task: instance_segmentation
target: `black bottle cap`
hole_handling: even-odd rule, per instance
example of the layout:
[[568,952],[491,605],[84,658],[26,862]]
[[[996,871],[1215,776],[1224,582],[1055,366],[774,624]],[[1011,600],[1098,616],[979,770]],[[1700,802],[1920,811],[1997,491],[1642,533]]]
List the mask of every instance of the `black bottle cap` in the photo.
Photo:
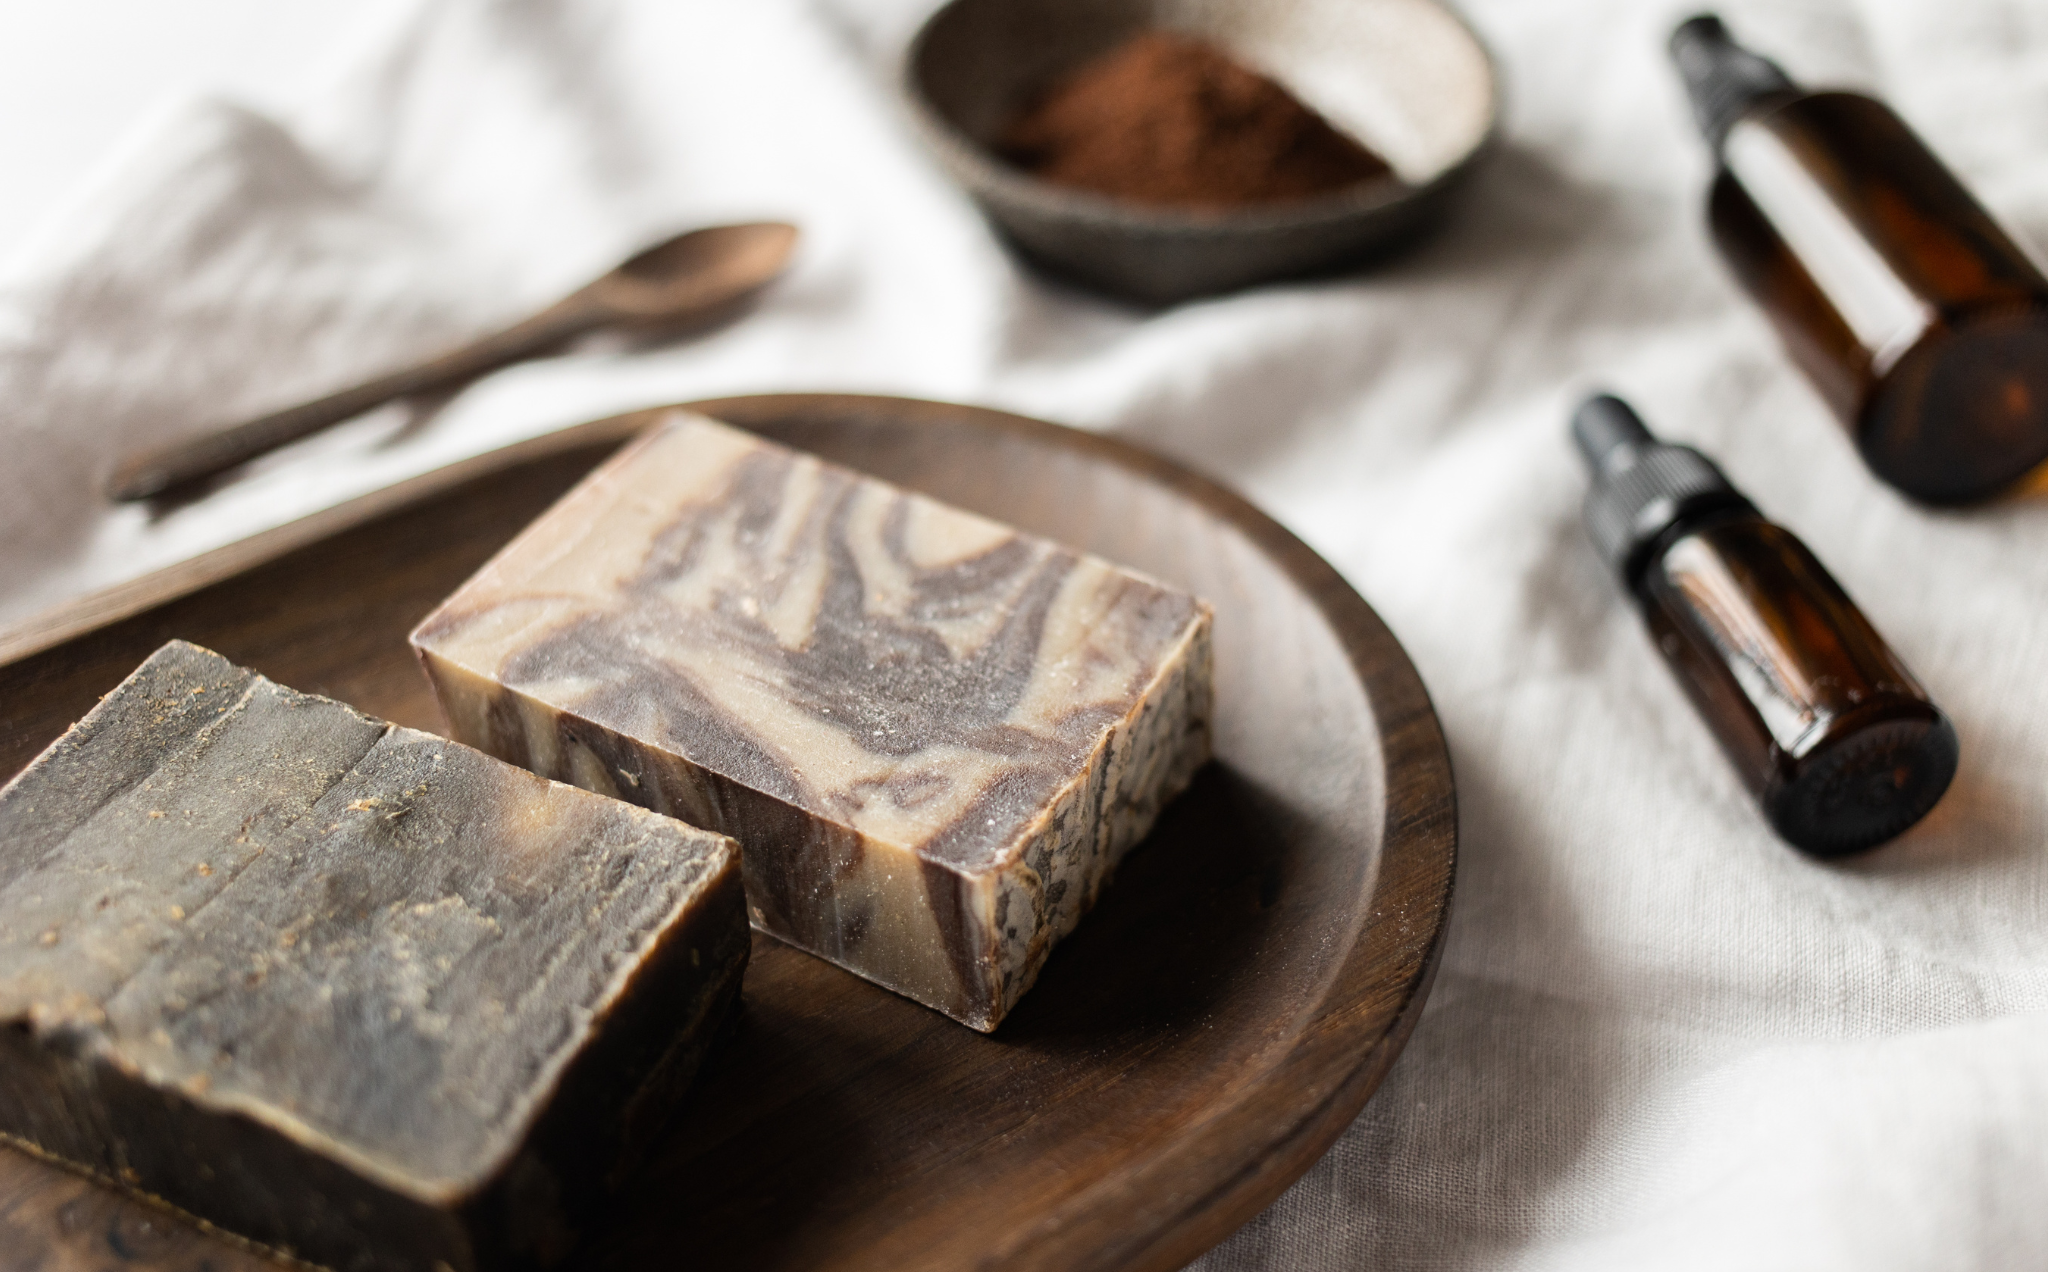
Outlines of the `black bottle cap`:
[[1756,511],[1710,460],[1692,448],[1658,442],[1627,402],[1605,393],[1587,399],[1572,420],[1572,435],[1594,476],[1585,504],[1585,525],[1599,553],[1632,589],[1647,563],[1652,548],[1676,526],[1712,513]]
[[1931,702],[1877,706],[1871,720],[1858,727],[1837,729],[1833,740],[1803,760],[1789,778],[1764,793],[1764,810],[1774,829],[1790,844],[1814,856],[1833,858],[1869,850],[1901,834],[1932,810],[1946,791],[1959,765],[1959,743],[1952,724]]
[[1797,86],[1775,63],[1737,44],[1722,21],[1713,14],[1703,14],[1683,22],[1672,34],[1668,47],[1686,86],[1697,123],[1717,154],[1729,130],[1759,99],[1774,94],[1797,92]]

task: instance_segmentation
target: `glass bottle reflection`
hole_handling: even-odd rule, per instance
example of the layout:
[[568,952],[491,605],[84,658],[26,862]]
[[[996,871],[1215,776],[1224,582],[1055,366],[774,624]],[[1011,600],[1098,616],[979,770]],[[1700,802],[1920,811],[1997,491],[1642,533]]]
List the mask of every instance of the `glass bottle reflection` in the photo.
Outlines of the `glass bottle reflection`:
[[1752,514],[1719,519],[1675,539],[1647,568],[1636,594],[1655,641],[1738,772],[1758,797],[1770,822],[1785,839],[1819,854],[1852,851],[1891,838],[1918,819],[1946,787],[1956,762],[1953,731],[1919,684],[1806,546],[1786,530]]
[[2048,459],[2048,277],[1886,104],[1858,93],[1801,91],[1772,64],[1735,44],[1717,19],[1702,16],[1680,26],[1671,44],[1702,124],[1721,161],[1709,198],[1709,222],[1716,245],[1738,280],[1768,314],[1790,353],[1846,425],[1873,472],[1905,492],[1930,503],[1964,503],[1998,493]]
[[1780,836],[1822,857],[1860,851],[1898,835],[1932,808],[1948,786],[1957,764],[1957,739],[1948,720],[1836,581],[1796,536],[1767,520],[1699,452],[1658,442],[1625,403],[1605,395],[1586,402],[1574,420],[1574,435],[1595,476],[1587,504],[1588,530],[1638,604],[1660,652]]

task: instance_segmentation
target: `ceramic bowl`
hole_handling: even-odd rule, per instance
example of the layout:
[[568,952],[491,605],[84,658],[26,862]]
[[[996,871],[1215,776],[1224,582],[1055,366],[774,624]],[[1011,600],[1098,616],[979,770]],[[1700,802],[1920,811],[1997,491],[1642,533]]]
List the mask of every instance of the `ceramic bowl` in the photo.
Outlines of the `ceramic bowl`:
[[[1047,270],[1124,298],[1155,305],[1354,266],[1401,244],[1441,219],[1450,196],[1490,144],[1499,116],[1497,79],[1488,51],[1458,15],[1432,0],[954,0],[927,20],[908,51],[903,77],[913,113],[941,163],[1021,254]],[[1044,182],[996,157],[991,142],[1030,98],[1059,76],[1144,27],[1162,27],[1206,38],[1273,79],[1388,161],[1394,173],[1327,195],[1242,211],[1202,212],[1136,204]]]

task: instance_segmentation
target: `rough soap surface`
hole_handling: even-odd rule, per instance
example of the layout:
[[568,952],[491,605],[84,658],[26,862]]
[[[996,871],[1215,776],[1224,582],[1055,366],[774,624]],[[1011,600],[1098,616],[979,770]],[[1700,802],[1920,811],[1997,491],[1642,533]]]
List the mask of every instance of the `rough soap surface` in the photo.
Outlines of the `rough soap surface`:
[[539,778],[460,746],[282,687],[192,645],[168,644],[0,792],[0,1130],[33,1148],[160,1197],[223,1228],[341,1269],[529,1266],[565,1254],[577,1218],[681,1090],[737,986],[747,947],[735,846],[727,839]]
[[979,1028],[992,1029],[1034,980],[1053,941],[1073,928],[1116,863],[1209,755],[1210,615],[1205,603],[1109,564],[698,417],[680,415],[594,472],[449,599],[412,635],[457,737],[506,760],[733,835],[742,843],[748,900],[757,926]]

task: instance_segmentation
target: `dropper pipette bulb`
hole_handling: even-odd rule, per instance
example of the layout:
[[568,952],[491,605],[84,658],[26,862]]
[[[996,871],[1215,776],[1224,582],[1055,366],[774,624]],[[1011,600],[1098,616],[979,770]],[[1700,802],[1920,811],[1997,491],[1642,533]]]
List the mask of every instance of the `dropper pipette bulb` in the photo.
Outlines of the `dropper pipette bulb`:
[[1601,393],[1587,398],[1575,412],[1571,427],[1572,436],[1582,456],[1595,473],[1605,473],[1632,460],[1634,451],[1655,444],[1656,440],[1636,412],[1626,402],[1611,394]]

